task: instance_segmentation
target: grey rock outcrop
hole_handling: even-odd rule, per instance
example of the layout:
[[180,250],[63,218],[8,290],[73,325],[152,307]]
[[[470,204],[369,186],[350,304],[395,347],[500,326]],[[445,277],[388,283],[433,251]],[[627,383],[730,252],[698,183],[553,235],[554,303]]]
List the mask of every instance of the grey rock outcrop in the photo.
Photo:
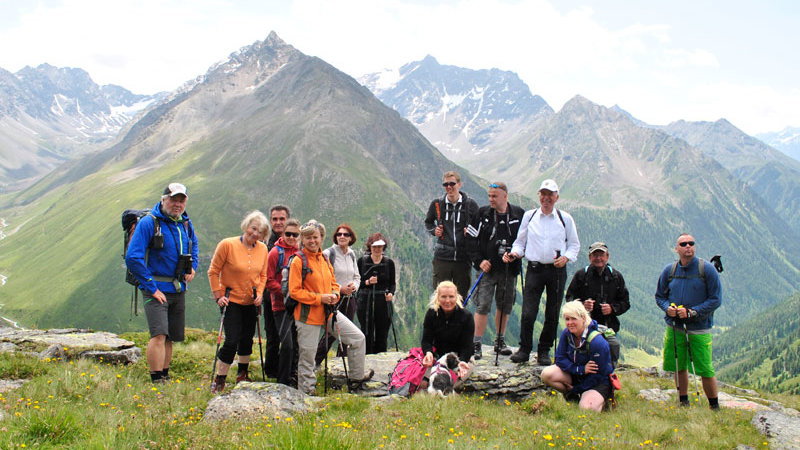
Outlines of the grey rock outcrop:
[[71,328],[67,329],[31,330],[2,327],[0,331],[0,352],[17,352],[35,356],[42,359],[64,359],[89,358],[104,362],[128,364],[137,362],[141,357],[141,349],[135,346],[133,342],[123,339],[112,333],[106,332],[94,332],[87,330]]
[[[512,400],[522,399],[528,397],[535,391],[542,391],[546,389],[539,378],[543,368],[532,362],[517,364],[510,362],[509,357],[500,357],[498,366],[494,366],[494,354],[490,346],[484,346],[484,358],[476,362],[470,376],[455,390],[459,393],[474,395],[483,395],[493,399],[502,398]],[[367,370],[372,369],[376,372],[371,380],[364,383],[357,394],[370,397],[380,397],[389,395],[388,390],[391,373],[399,360],[407,356],[408,352],[386,352],[381,354],[367,355],[365,366]],[[346,380],[341,357],[328,360],[331,387],[340,388],[345,385]]]
[[308,396],[293,388],[278,383],[250,382],[240,382],[229,392],[214,398],[209,402],[204,415],[204,420],[209,421],[232,420],[262,420],[266,417],[278,419],[283,419],[310,411],[314,408],[313,397]]
[[800,448],[800,418],[795,410],[794,415],[779,411],[769,410],[764,410],[755,414],[751,422],[759,431],[770,439],[770,448],[777,449],[796,449]]

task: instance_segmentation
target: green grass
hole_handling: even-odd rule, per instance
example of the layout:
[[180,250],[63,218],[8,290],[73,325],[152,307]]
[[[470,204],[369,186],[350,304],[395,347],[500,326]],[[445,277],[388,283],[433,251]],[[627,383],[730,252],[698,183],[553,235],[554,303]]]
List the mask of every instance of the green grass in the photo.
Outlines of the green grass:
[[[32,377],[31,381],[18,389],[0,394],[0,409],[7,417],[0,425],[0,448],[214,448],[227,447],[328,448],[332,449],[349,448],[633,448],[637,447],[696,448],[733,448],[741,443],[763,449],[765,440],[749,423],[752,413],[729,410],[711,413],[703,399],[690,408],[676,408],[675,403],[663,404],[647,402],[636,395],[639,389],[650,387],[670,388],[672,380],[623,375],[616,410],[599,414],[582,411],[552,393],[538,393],[523,402],[497,401],[482,397],[455,396],[443,399],[422,395],[406,400],[383,403],[335,391],[323,399],[319,411],[296,417],[266,417],[247,422],[204,423],[203,412],[212,396],[208,389],[215,335],[191,330],[186,344],[176,344],[170,384],[151,385],[144,361],[130,366],[117,366],[91,361],[38,361],[27,357],[0,355],[0,374],[3,378]],[[143,332],[124,336],[142,345],[148,339]]]

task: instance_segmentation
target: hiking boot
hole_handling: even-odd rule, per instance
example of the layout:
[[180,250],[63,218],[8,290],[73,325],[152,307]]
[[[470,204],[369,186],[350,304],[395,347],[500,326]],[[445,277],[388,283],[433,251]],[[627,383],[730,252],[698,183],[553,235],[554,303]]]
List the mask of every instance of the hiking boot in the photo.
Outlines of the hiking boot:
[[348,390],[351,392],[359,392],[362,388],[364,383],[368,381],[372,378],[374,374],[374,370],[370,369],[368,373],[360,380],[351,380],[348,384]]
[[237,372],[236,382],[237,384],[243,381],[249,382],[253,381],[249,378],[249,372],[239,372],[238,374]]
[[530,353],[524,351],[520,349],[520,350],[511,355],[510,360],[515,363],[524,363],[528,361],[530,357]]
[[537,364],[541,366],[548,366],[552,364],[552,361],[549,355],[549,351],[540,351],[538,352],[537,353]]
[[498,336],[496,344],[494,348],[494,352],[504,356],[512,355],[512,350],[505,344],[503,336]]
[[217,394],[221,393],[224,389],[226,384],[226,377],[222,376],[217,376],[215,380],[212,382],[211,386],[211,390],[212,394]]
[[474,359],[479,361],[482,357],[482,344],[479,340],[478,342],[474,342]]

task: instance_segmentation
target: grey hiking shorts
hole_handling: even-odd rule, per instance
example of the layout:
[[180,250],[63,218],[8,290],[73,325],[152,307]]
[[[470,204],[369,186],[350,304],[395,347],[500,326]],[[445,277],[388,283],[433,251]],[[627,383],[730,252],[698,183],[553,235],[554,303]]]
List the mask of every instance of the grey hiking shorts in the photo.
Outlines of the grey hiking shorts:
[[185,292],[178,293],[164,293],[168,302],[162,304],[151,296],[144,295],[144,308],[148,323],[151,338],[160,335],[166,335],[168,340],[175,342],[180,342],[184,341],[185,318]]

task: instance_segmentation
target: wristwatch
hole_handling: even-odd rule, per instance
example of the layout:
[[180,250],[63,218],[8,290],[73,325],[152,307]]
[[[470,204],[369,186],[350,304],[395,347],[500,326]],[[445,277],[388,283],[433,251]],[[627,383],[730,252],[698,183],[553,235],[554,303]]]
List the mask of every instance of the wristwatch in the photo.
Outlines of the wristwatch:
[[688,309],[688,313],[687,313],[689,318],[693,318],[697,316],[697,312],[696,311],[692,309]]

